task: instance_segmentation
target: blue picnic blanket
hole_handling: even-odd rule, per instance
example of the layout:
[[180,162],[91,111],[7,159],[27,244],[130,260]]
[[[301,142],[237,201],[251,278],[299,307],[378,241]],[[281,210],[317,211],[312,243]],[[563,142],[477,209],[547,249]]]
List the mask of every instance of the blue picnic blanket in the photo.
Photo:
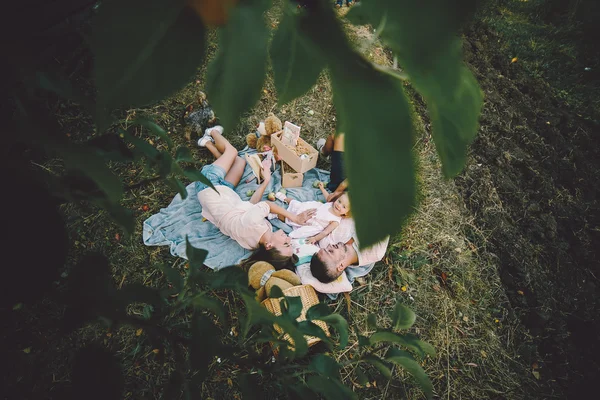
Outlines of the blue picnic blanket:
[[[187,259],[186,252],[186,236],[194,247],[209,251],[204,264],[213,269],[217,269],[236,264],[249,255],[250,251],[243,248],[234,240],[225,235],[213,224],[202,217],[202,207],[197,197],[198,191],[198,184],[194,182],[186,186],[187,196],[184,200],[180,194],[176,195],[169,205],[143,222],[143,241],[145,245],[152,246],[168,245],[172,255]],[[329,172],[315,168],[308,171],[304,174],[303,186],[295,188],[286,188],[288,197],[301,201],[318,200],[324,201],[321,191],[312,185],[316,181],[329,182]],[[246,184],[247,179],[253,176],[251,169],[247,164],[243,176],[235,190],[243,200],[250,200],[246,193],[250,190],[255,190],[258,186],[256,179]],[[281,187],[281,181],[280,164],[278,163],[263,197],[265,201],[269,192],[277,192]],[[270,220],[273,226],[273,230],[282,229],[288,233],[291,232],[291,227],[277,219]],[[246,148],[238,153],[242,155],[257,152]],[[283,203],[277,200],[279,205],[286,207]]]

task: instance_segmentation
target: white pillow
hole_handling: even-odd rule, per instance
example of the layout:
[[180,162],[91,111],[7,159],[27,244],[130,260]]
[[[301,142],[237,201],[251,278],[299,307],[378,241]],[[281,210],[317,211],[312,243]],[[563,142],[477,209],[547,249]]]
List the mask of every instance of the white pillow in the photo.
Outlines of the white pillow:
[[305,264],[302,264],[296,267],[296,274],[300,277],[302,284],[310,285],[318,292],[326,294],[332,294],[346,292],[350,292],[352,289],[352,285],[347,278],[346,273],[342,273],[337,279],[332,282],[326,284],[321,282],[313,276],[310,270],[310,262]]

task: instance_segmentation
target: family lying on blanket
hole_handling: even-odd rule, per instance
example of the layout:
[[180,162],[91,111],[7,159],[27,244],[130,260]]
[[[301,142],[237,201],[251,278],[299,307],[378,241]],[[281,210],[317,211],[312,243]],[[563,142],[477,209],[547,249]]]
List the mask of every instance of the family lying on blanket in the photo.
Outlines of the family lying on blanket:
[[[261,201],[271,181],[271,167],[269,158],[263,161],[261,173],[264,178],[247,202],[234,190],[243,177],[246,165],[245,159],[239,156],[237,150],[222,136],[223,128],[218,126],[207,129],[197,144],[206,148],[216,157],[213,163],[202,168],[201,172],[212,184],[216,190],[201,182],[196,182],[187,187],[189,193],[196,193],[202,209],[202,216],[216,227],[221,233],[234,240],[243,248],[253,252],[240,263],[245,268],[257,261],[267,261],[277,269],[295,270],[304,284],[311,284],[321,293],[334,293],[351,290],[352,279],[367,274],[376,262],[382,259],[387,248],[388,238],[368,249],[359,250],[353,221],[350,217],[351,208],[346,190],[347,186],[343,170],[343,135],[331,136],[326,140],[322,139],[317,145],[322,155],[331,155],[332,166],[328,191],[321,184],[321,191],[327,202],[323,204],[316,201],[301,202],[278,193],[278,199],[289,205],[287,209],[271,201]],[[181,204],[194,199],[181,200],[176,197],[170,206],[146,221],[144,225],[144,242],[148,245],[166,244],[161,231],[171,232],[170,218],[182,208]],[[273,231],[271,221],[275,224],[275,218],[294,228],[289,235],[282,230]],[[347,286],[334,285],[343,278]],[[190,225],[195,222],[188,222],[187,216],[182,220]]]

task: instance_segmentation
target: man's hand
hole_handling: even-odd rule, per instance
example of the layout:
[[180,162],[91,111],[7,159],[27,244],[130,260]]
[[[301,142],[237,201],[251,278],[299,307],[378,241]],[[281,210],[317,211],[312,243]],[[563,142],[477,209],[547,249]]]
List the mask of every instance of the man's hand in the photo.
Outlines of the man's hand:
[[313,218],[316,213],[316,209],[313,208],[300,213],[296,215],[295,220],[294,222],[300,225],[304,225],[312,218]]
[[313,236],[311,237],[310,237],[306,239],[306,243],[307,243],[315,245],[318,241],[316,237],[317,236]]

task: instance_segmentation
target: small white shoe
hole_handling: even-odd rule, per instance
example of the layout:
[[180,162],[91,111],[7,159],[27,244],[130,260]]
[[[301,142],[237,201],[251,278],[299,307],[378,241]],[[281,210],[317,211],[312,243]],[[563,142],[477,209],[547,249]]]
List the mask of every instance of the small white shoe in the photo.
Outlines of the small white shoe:
[[326,143],[326,139],[322,138],[316,142],[316,147],[320,154],[323,155],[322,150],[324,147]]
[[208,128],[206,128],[204,135],[205,136],[211,136],[212,138],[211,131],[213,130],[217,130],[222,136],[224,129],[222,126],[218,125],[216,125],[216,126]]
[[205,135],[206,136],[202,136],[198,141],[198,146],[202,147],[206,147],[206,144],[209,142],[213,142],[214,144],[214,140],[211,136]]

